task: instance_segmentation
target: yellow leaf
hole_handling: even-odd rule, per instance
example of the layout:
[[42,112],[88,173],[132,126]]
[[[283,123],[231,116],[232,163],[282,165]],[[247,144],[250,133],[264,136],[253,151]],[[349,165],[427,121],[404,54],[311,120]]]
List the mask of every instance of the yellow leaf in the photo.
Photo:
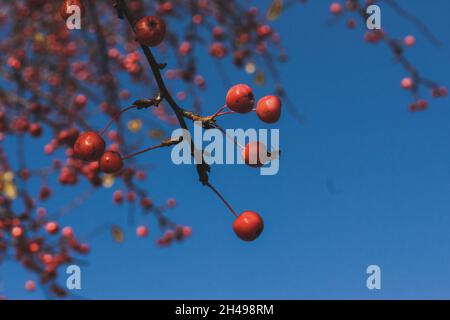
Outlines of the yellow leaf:
[[17,198],[17,189],[15,185],[11,183],[6,183],[3,188],[3,192],[6,197],[10,200],[13,200]]
[[164,137],[164,131],[155,129],[151,129],[148,133],[148,135],[152,138],[159,139]]
[[45,38],[44,34],[40,33],[36,33],[34,37],[34,40],[37,42],[42,42],[46,39]]
[[273,0],[271,5],[267,13],[267,19],[272,21],[277,19],[280,15],[282,11],[283,7],[283,0]]
[[250,61],[246,64],[245,69],[245,71],[249,74],[253,74],[255,72],[256,68],[255,64],[251,61]]
[[109,174],[105,174],[103,177],[102,182],[103,187],[108,188],[112,187],[114,184],[115,180],[113,175]]
[[255,75],[254,79],[255,83],[255,84],[259,85],[263,85],[265,82],[265,76],[263,72],[262,71],[258,71]]
[[122,243],[124,240],[124,234],[122,230],[119,226],[112,226],[111,231],[112,236],[115,242],[120,243]]
[[8,171],[4,173],[3,172],[3,176],[1,178],[2,181],[7,182],[12,182],[14,178],[14,173],[12,171]]
[[136,133],[141,130],[142,126],[142,121],[139,119],[133,119],[128,122],[128,128],[131,132]]

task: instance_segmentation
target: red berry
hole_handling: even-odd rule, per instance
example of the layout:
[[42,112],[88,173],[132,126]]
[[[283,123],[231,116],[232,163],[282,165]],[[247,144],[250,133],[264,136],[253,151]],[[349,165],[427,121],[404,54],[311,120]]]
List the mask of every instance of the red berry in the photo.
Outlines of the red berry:
[[102,155],[105,149],[105,142],[101,136],[95,132],[85,132],[80,135],[77,139],[74,145],[74,151],[77,156],[81,159],[87,161],[94,161],[99,159]]
[[209,48],[210,55],[216,58],[223,58],[227,54],[227,50],[225,46],[221,43],[219,42],[215,42],[211,44]]
[[85,254],[89,253],[90,249],[90,247],[87,243],[83,243],[81,244],[80,244],[78,249],[80,253]]
[[351,29],[355,28],[356,26],[356,21],[353,19],[348,19],[347,22],[347,27]]
[[443,97],[444,97],[448,95],[448,90],[447,88],[442,86],[443,87],[438,87],[432,88],[431,93],[431,94],[434,98]]
[[59,227],[57,223],[55,222],[48,222],[45,226],[45,230],[50,234],[54,234],[58,231]]
[[401,87],[406,90],[411,89],[413,86],[413,80],[411,78],[407,77],[405,78],[403,78],[401,82]]
[[245,211],[239,215],[233,223],[233,229],[237,236],[241,239],[245,241],[252,241],[256,239],[262,232],[264,227],[264,223],[262,219],[257,212],[250,211]]
[[256,112],[258,116],[263,122],[270,123],[274,123],[278,121],[280,117],[281,113],[281,100],[276,96],[265,96],[258,101],[257,105]]
[[121,204],[122,203],[124,198],[123,193],[121,190],[116,190],[113,194],[113,202],[117,204]]
[[144,197],[146,198],[142,198],[140,203],[142,208],[146,210],[150,210],[153,206],[153,202],[150,198]]
[[192,234],[192,228],[188,226],[184,226],[183,228],[182,226],[182,232],[183,238],[188,237],[190,237]]
[[42,201],[46,200],[50,197],[52,193],[52,189],[47,186],[42,186],[39,192],[39,197]]
[[253,142],[248,143],[245,148],[242,152],[242,156],[246,164],[252,167],[260,167],[264,165],[267,161],[268,159],[266,146],[262,143],[257,141],[253,141]]
[[30,280],[26,281],[25,285],[25,289],[30,292],[35,290],[36,289],[36,285],[34,281]]
[[33,253],[35,253],[39,251],[40,247],[40,245],[38,243],[34,242],[32,243],[30,243],[28,247],[29,251]]
[[409,35],[404,38],[404,42],[405,46],[406,46],[410,47],[414,45],[416,41],[415,37],[413,35]]
[[265,24],[258,26],[257,31],[258,37],[262,38],[266,38],[267,37],[272,33],[272,29],[267,25]]
[[136,233],[138,237],[146,237],[149,233],[149,231],[147,227],[145,226],[138,226],[136,229]]
[[86,106],[87,100],[86,96],[82,94],[80,94],[76,96],[74,100],[74,105],[78,108],[82,108]]
[[63,167],[61,170],[59,178],[59,182],[63,185],[75,185],[78,181],[78,177],[77,173],[73,168],[67,167]]
[[38,137],[42,135],[42,130],[43,132],[41,125],[37,123],[33,123],[29,126],[28,130],[32,137]]
[[100,168],[102,172],[111,174],[119,172],[123,167],[123,162],[122,158],[119,153],[118,153],[114,151],[106,151],[101,158],[99,164],[100,162]]
[[419,110],[424,110],[428,108],[428,102],[426,100],[422,99],[421,99],[417,101],[417,106]]
[[80,0],[65,0],[60,7],[60,14],[63,19],[66,20],[74,13],[69,9],[70,6],[75,5],[79,7],[80,8],[80,12],[83,17],[85,10],[85,9],[83,5]]
[[226,96],[226,103],[229,109],[238,113],[247,113],[251,111],[254,105],[254,97],[252,89],[248,86],[244,84],[239,84],[230,88]]
[[341,13],[342,12],[342,8],[341,4],[340,4],[336,2],[335,2],[330,5],[330,12],[333,14],[337,15]]
[[151,46],[151,47],[159,45],[163,41],[166,31],[166,26],[163,20],[156,16],[147,16],[142,18],[135,24],[136,36],[137,40],[143,45],[147,46]]
[[29,124],[28,120],[24,117],[18,117],[13,120],[13,128],[17,131],[22,133],[28,130],[29,128]]
[[381,30],[375,30],[373,31],[366,31],[364,34],[364,40],[369,43],[377,43],[381,40],[382,40],[384,36],[384,32]]
[[73,234],[73,229],[70,227],[64,227],[61,232],[64,237],[68,238],[72,238],[74,233]]
[[18,238],[22,236],[23,234],[23,229],[21,227],[15,226],[17,227],[13,227],[11,231],[11,234],[13,238]]

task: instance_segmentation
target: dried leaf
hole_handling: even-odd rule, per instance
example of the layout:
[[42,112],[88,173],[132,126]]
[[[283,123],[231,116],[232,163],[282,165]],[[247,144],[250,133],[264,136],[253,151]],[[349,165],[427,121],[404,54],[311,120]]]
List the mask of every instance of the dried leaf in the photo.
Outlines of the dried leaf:
[[139,119],[133,119],[128,122],[128,128],[131,132],[136,133],[140,131],[142,127],[142,121]]
[[120,243],[122,243],[124,240],[124,233],[122,229],[118,226],[112,226],[111,229],[111,233],[113,238],[115,242]]
[[250,61],[246,63],[245,69],[246,73],[251,74],[253,74],[255,72],[256,68],[255,64],[253,63],[255,62]]
[[152,130],[149,130],[148,135],[152,138],[156,139],[160,139],[164,137],[165,132],[161,130],[154,129],[150,129]]
[[254,80],[255,84],[259,85],[263,85],[265,82],[265,76],[263,72],[262,71],[258,71],[255,75]]
[[277,19],[281,14],[283,7],[283,0],[273,0],[271,5],[267,13],[267,19],[272,21]]
[[16,186],[12,183],[5,183],[2,191],[5,196],[10,200],[13,200],[17,198],[17,190]]
[[109,174],[105,174],[103,177],[102,182],[103,187],[108,188],[112,187],[114,185],[115,179],[113,175]]

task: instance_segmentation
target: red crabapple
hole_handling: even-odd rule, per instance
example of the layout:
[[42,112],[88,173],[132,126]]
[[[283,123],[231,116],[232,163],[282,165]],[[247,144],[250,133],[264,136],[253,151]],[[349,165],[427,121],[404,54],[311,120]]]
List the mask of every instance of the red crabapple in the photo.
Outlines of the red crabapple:
[[381,30],[367,31],[364,34],[364,40],[369,43],[377,43],[381,40],[382,40],[384,36],[384,32],[380,29]]
[[419,110],[424,110],[428,108],[428,102],[426,100],[422,99],[421,99],[417,101],[417,106]]
[[149,233],[149,231],[147,227],[142,225],[136,228],[136,235],[139,237],[146,237]]
[[72,238],[74,234],[72,228],[67,226],[68,227],[64,227],[61,232],[64,237],[68,238]]
[[256,239],[262,232],[264,228],[264,223],[262,219],[258,213],[251,211],[245,211],[237,217],[233,223],[233,229],[236,234],[241,240],[248,241],[252,241]]
[[81,244],[80,244],[78,249],[80,253],[85,254],[89,253],[90,249],[90,247],[87,243],[83,243]]
[[252,89],[247,85],[243,84],[239,84],[230,88],[226,96],[226,104],[229,108],[229,109],[238,113],[247,113],[251,111],[254,105],[255,100],[254,99],[254,95]]
[[227,54],[227,50],[225,46],[222,43],[218,42],[213,42],[209,48],[210,55],[216,58],[222,58]]
[[57,232],[59,228],[58,224],[56,222],[50,221],[52,222],[48,222],[45,226],[45,230],[50,234],[54,234],[57,233]]
[[25,285],[25,289],[30,292],[35,290],[36,289],[36,285],[34,281],[33,280],[30,280],[26,281]]
[[29,251],[33,253],[35,253],[39,251],[40,247],[40,245],[38,243],[34,242],[32,243],[30,243],[28,247]]
[[212,33],[213,37],[217,40],[219,40],[223,37],[224,33],[223,29],[221,27],[217,26],[213,28]]
[[416,41],[415,37],[413,35],[409,35],[405,37],[403,43],[404,41],[405,46],[406,46],[410,47],[414,45]]
[[407,78],[403,78],[401,82],[401,87],[406,90],[411,89],[413,86],[413,80],[409,77],[405,77]]
[[258,101],[257,105],[256,112],[258,116],[263,122],[270,123],[274,123],[278,121],[280,117],[281,113],[281,100],[276,96],[265,96]]
[[22,133],[28,130],[29,128],[29,123],[26,117],[18,117],[13,120],[13,128],[17,131]]
[[245,148],[242,152],[242,156],[246,164],[252,167],[260,167],[264,165],[269,159],[268,160],[267,150],[266,146],[262,143],[257,141],[253,141],[253,142],[248,143]]
[[137,40],[143,45],[153,47],[159,45],[163,41],[166,31],[166,26],[163,20],[156,16],[146,16],[137,21],[135,25],[136,35]]
[[66,20],[74,13],[69,10],[69,8],[70,6],[75,5],[79,7],[80,9],[81,16],[83,16],[85,11],[85,9],[83,5],[80,0],[65,0],[60,7],[60,14],[64,21],[65,20]]
[[432,88],[431,93],[432,97],[436,98],[440,97],[444,97],[448,95],[448,89],[446,87],[442,86],[443,87],[438,87]]
[[23,229],[20,227],[16,226],[11,229],[11,234],[13,238],[20,238],[23,234]]
[[336,2],[335,2],[330,5],[330,12],[333,14],[337,15],[341,13],[342,12],[342,8],[341,4],[340,4]]
[[173,10],[173,4],[169,1],[159,4],[158,5],[157,9],[158,13],[164,14],[168,14],[172,12]]
[[51,195],[52,193],[52,189],[47,186],[42,186],[39,192],[39,199],[43,201],[48,199]]
[[354,29],[356,26],[356,21],[353,19],[348,19],[347,22],[347,27],[351,29]]
[[184,56],[190,53],[192,49],[190,42],[186,41],[185,41],[180,44],[178,51],[181,56]]
[[111,174],[119,172],[123,167],[123,161],[121,156],[118,152],[112,151],[106,151],[103,155],[99,160],[100,168],[102,172]]
[[147,209],[145,210],[150,210],[153,206],[153,202],[150,198],[144,197],[146,198],[142,198],[140,203],[142,208]]
[[87,161],[94,161],[99,159],[102,155],[105,149],[105,142],[99,134],[95,132],[87,132],[80,134],[74,145],[74,151],[77,156],[81,159]]
[[121,204],[122,203],[124,198],[123,193],[121,190],[116,190],[113,194],[113,202],[117,204]]
[[82,108],[86,106],[87,100],[86,96],[82,94],[80,94],[76,96],[74,100],[74,105],[78,108]]
[[261,24],[257,29],[257,33],[258,37],[262,38],[266,38],[267,37],[272,33],[272,29],[266,24]]
[[43,132],[41,125],[37,123],[33,123],[29,126],[28,130],[32,137],[38,137],[42,135],[42,130]]
[[182,232],[183,238],[188,237],[190,237],[192,234],[192,228],[188,226],[184,226],[183,228],[182,226]]

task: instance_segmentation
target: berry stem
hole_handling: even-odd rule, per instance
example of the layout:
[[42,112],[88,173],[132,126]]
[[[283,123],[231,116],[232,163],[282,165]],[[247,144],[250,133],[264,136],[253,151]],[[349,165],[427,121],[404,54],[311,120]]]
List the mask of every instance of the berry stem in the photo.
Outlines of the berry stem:
[[237,214],[232,207],[218,191],[217,191],[209,182],[205,184],[217,195],[228,208],[237,219],[238,215]]
[[[232,111],[231,110],[229,111],[219,113],[214,116],[215,117],[221,116],[229,114],[235,114],[238,112]],[[256,108],[254,108],[249,112],[255,112],[256,110]]]
[[124,109],[119,112],[113,117],[110,120],[106,126],[100,131],[99,135],[102,136],[107,129],[116,121],[117,121],[120,116],[125,112],[131,109],[136,108],[138,107],[134,105],[133,105]]
[[246,148],[239,143],[233,138],[225,132],[227,131],[225,130],[220,126],[216,124],[214,126],[218,129],[230,140],[242,150],[243,150]]
[[214,119],[216,117],[224,110],[229,106],[225,105],[223,106],[217,110],[217,112],[211,116],[211,119]]
[[134,153],[130,154],[126,156],[122,157],[122,160],[126,160],[136,156],[155,149],[163,147],[167,147],[178,143],[182,141],[182,137],[178,138],[180,139],[169,139],[165,140],[161,143],[157,145],[144,149]]

